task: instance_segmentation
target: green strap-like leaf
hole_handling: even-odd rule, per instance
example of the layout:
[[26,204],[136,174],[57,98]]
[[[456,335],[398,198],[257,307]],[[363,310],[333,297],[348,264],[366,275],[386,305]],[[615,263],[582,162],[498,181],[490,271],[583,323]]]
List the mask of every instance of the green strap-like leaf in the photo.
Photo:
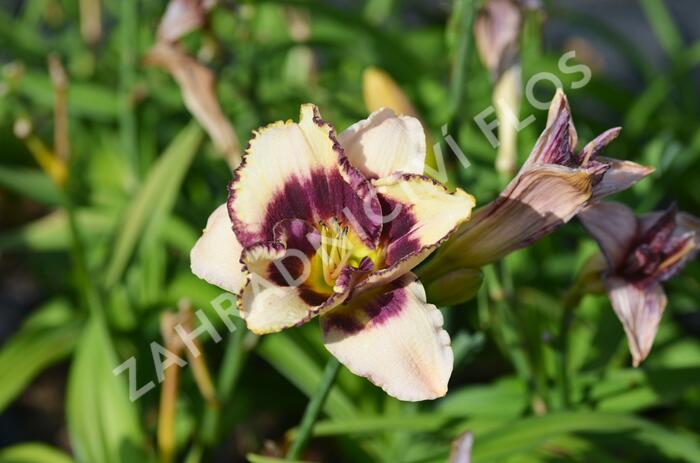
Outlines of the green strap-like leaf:
[[80,329],[80,324],[66,303],[62,301],[55,301],[41,308],[25,322],[21,329],[5,344],[0,352],[0,372],[2,372],[2,381],[0,381],[0,412],[42,371],[50,365],[68,356],[73,349]]
[[64,453],[57,449],[41,443],[24,443],[9,447],[0,451],[0,463],[73,463],[72,459]]
[[186,173],[196,153],[203,136],[202,129],[193,121],[179,133],[168,147],[149,173],[145,181],[124,214],[116,240],[115,249],[108,268],[105,283],[109,287],[120,279],[137,245],[148,246],[157,235],[171,212]]
[[53,182],[44,173],[37,169],[32,169],[0,166],[0,185],[21,195],[35,200],[47,205],[54,206],[60,204],[60,192]]
[[625,432],[631,437],[654,446],[659,452],[670,458],[677,458],[681,461],[700,462],[700,443],[695,437],[671,430],[634,416],[583,411],[579,412],[561,413],[521,419],[493,431],[476,435],[473,456],[473,462],[482,462],[501,461],[507,457],[521,454],[529,450],[536,449],[550,439],[568,434],[580,432],[601,433],[609,433]]
[[151,462],[150,456],[145,449],[145,438],[139,422],[136,403],[129,401],[126,381],[127,371],[121,376],[115,376],[112,371],[119,363],[114,352],[108,332],[99,320],[90,319],[80,339],[69,377],[67,396],[67,418],[71,441],[78,460],[85,463],[99,462],[106,463],[137,462]]

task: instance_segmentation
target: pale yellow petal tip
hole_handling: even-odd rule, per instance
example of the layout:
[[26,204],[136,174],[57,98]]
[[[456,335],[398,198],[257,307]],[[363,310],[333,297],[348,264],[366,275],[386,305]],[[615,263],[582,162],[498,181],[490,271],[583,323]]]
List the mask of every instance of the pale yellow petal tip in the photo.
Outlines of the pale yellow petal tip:
[[465,210],[464,216],[462,222],[467,221],[471,218],[473,210],[476,205],[476,198],[472,195],[468,193],[460,188],[456,188],[453,194],[453,196],[463,199],[464,203],[463,206]]
[[244,318],[246,322],[246,326],[248,330],[254,334],[259,336],[276,333],[280,332],[287,327],[281,326],[269,326],[259,327],[250,322]]
[[460,188],[456,188],[454,194],[462,197],[469,203],[470,207],[470,208],[474,208],[476,205],[476,200],[475,196],[468,193],[464,190]]
[[303,103],[300,108],[300,114],[299,119],[300,123],[307,122],[313,122],[314,117],[321,116],[317,106],[312,103]]

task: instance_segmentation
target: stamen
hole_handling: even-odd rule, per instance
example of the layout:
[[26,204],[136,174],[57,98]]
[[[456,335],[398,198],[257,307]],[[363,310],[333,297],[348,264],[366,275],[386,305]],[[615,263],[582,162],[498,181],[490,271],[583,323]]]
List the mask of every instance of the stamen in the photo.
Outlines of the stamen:
[[330,223],[321,225],[321,245],[320,249],[324,280],[329,286],[333,286],[341,271],[351,257],[348,235],[349,230],[347,226],[342,227],[335,217]]
[[329,285],[330,276],[329,271],[329,257],[327,249],[328,249],[328,241],[329,235],[327,227],[325,225],[321,225],[321,241],[320,252],[321,256],[322,266],[324,281]]
[[695,247],[695,245],[692,240],[688,240],[683,246],[674,253],[672,255],[668,256],[666,260],[661,263],[658,268],[659,271],[663,271],[671,267],[679,262],[689,254]]

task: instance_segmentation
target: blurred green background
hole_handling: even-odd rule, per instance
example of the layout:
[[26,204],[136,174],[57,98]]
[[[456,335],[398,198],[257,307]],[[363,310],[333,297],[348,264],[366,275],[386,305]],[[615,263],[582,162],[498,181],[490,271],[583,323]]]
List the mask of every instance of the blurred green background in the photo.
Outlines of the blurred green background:
[[[143,58],[153,45],[167,1],[88,0],[4,0],[0,6],[0,443],[0,463],[188,461],[222,462],[282,455],[329,358],[315,324],[258,339],[241,328],[231,335],[219,322],[224,341],[202,343],[219,404],[204,401],[191,367],[182,369],[176,398],[168,449],[157,444],[162,427],[161,386],[129,402],[127,374],[113,376],[112,369],[133,355],[137,359],[137,387],[157,381],[150,349],[153,340],[162,344],[161,316],[187,306],[213,314],[210,303],[220,292],[191,274],[188,255],[210,212],[224,201],[231,168],[186,108],[178,85],[165,70],[144,65]],[[694,262],[667,286],[669,304],[651,355],[638,370],[631,368],[623,331],[605,296],[587,296],[574,314],[567,365],[573,395],[569,407],[561,401],[559,332],[563,296],[583,262],[598,249],[575,220],[533,246],[513,254],[487,272],[486,282],[473,301],[443,310],[457,360],[447,397],[429,403],[401,404],[367,382],[342,369],[304,456],[305,461],[445,462],[453,440],[466,430],[474,432],[474,462],[619,462],[700,461],[700,264]],[[445,153],[441,129],[444,124],[472,164],[468,169],[451,163],[451,176],[482,205],[496,197],[507,179],[494,170],[495,151],[472,119],[490,105],[492,84],[474,49],[470,20],[480,1],[221,1],[207,14],[204,25],[180,40],[184,51],[214,72],[216,94],[243,147],[254,128],[279,119],[297,118],[299,104],[312,101],[340,130],[367,115],[362,89],[363,73],[370,65],[386,70],[404,91]],[[617,198],[642,213],[676,202],[681,209],[700,216],[700,75],[700,4],[692,0],[588,1],[549,1],[526,16],[520,45],[524,79],[546,70],[562,79],[582,142],[613,125],[625,128],[605,154],[657,167],[656,173]],[[46,63],[51,54],[61,62],[67,76],[68,149],[64,163],[55,160],[63,139],[56,139],[56,91]],[[538,120],[518,134],[519,163],[526,157],[547,120],[545,113],[523,102],[521,118],[534,114]],[[594,71],[586,87],[572,90],[570,84],[581,77],[557,70],[558,57],[570,50]],[[65,190],[56,186],[40,163],[68,171]],[[552,96],[552,85],[544,81],[534,89],[542,101]],[[84,22],[96,13],[99,32]]]

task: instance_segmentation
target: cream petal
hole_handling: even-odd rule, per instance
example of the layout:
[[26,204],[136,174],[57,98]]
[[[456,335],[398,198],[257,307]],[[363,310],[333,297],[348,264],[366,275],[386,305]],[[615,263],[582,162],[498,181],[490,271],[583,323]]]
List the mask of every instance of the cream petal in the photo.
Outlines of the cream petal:
[[318,305],[309,302],[308,295],[302,287],[279,286],[254,274],[242,293],[239,302],[240,315],[244,319],[249,330],[259,335],[277,332],[287,328],[305,323],[313,318],[324,310],[330,309],[341,303],[347,294],[335,294]]
[[381,108],[370,115],[367,119],[357,122],[340,134],[339,139],[351,164],[357,168],[366,176],[372,178],[380,178],[398,172],[422,174],[426,155],[426,140],[423,128],[418,119],[407,115],[397,116],[391,109]]
[[598,243],[611,269],[616,269],[623,264],[627,254],[638,232],[637,220],[632,210],[623,204],[615,202],[602,202],[587,207],[577,216],[585,228]]
[[386,283],[405,274],[425,259],[454,233],[458,226],[469,219],[475,203],[475,198],[458,188],[452,194],[440,183],[427,177],[413,174],[399,174],[373,181],[373,185],[378,194],[385,214],[382,237],[383,257],[383,268],[370,274],[358,287],[371,287]]
[[441,312],[433,305],[427,303],[424,289],[411,273],[389,285],[357,296],[347,304],[337,307],[321,316],[322,331],[326,348],[353,373],[368,378],[371,382],[385,390],[388,394],[401,400],[412,401],[434,399],[445,395],[453,366],[453,356],[448,333],[442,328],[443,320]]
[[251,141],[242,164],[235,172],[229,190],[229,210],[236,236],[244,246],[271,241],[275,224],[286,219],[301,219],[316,224],[334,217],[342,219],[352,227],[360,238],[370,247],[376,246],[382,225],[374,220],[382,210],[369,183],[359,171],[350,165],[336,138],[334,128],[322,120],[317,108],[309,104],[302,106],[299,124],[291,121],[274,123],[258,131]]
[[246,280],[240,260],[242,247],[236,238],[231,226],[226,204],[222,204],[210,215],[203,233],[191,251],[190,257],[191,263],[191,269],[194,274],[208,282],[233,293],[238,293],[242,288]]
[[613,308],[623,327],[627,336],[629,348],[633,358],[633,366],[638,366],[650,353],[659,324],[667,303],[667,299],[661,284],[654,284],[648,287],[642,287],[627,282],[621,278],[614,277],[607,279],[606,284],[607,291]]

